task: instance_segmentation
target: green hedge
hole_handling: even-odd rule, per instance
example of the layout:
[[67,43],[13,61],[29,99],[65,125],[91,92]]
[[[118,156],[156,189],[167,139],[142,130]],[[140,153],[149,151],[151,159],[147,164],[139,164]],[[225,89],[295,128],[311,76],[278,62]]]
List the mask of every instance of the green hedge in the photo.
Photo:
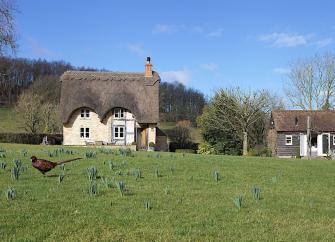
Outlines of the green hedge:
[[178,153],[194,153],[192,154],[196,153],[195,150],[191,149],[176,149],[175,152]]
[[61,134],[41,134],[21,133],[0,133],[0,143],[10,143],[31,144],[41,144],[43,140],[43,137],[47,136],[49,144],[54,145],[61,145],[63,140],[63,135]]

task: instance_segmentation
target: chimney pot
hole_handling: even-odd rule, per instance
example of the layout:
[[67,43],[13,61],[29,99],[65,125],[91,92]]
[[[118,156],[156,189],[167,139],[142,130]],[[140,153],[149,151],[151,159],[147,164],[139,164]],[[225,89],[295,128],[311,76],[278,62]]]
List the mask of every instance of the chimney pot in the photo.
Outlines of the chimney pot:
[[147,62],[145,66],[145,77],[150,77],[154,76],[152,74],[152,69],[151,58],[149,57],[147,57]]

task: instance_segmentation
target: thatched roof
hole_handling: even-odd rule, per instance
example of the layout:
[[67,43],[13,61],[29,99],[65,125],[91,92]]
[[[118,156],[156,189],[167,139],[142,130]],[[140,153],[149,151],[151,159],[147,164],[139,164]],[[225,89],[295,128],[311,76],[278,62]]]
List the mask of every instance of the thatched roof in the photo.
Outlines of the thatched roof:
[[307,117],[310,116],[311,122],[311,128],[316,132],[335,132],[335,111],[311,111],[289,110],[281,111],[273,111],[272,114],[271,120],[273,128],[277,131],[282,131],[282,132],[286,131],[295,132],[307,132]]
[[119,107],[125,108],[132,112],[139,123],[157,123],[159,119],[159,87],[160,77],[156,72],[152,72],[152,77],[145,77],[144,73],[101,72],[81,71],[66,71],[61,77],[62,86],[61,90],[60,111],[61,119],[64,124],[68,122],[71,115],[75,110],[83,107],[87,107],[95,111],[99,116],[102,121],[112,108]]

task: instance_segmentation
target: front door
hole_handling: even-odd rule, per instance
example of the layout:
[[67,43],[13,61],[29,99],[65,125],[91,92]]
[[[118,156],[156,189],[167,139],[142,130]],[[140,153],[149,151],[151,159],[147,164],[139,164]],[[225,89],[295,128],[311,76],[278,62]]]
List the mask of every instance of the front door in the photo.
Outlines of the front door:
[[140,145],[141,149],[145,149],[147,146],[148,141],[147,138],[148,138],[147,135],[147,128],[142,128],[141,131],[140,137],[141,137],[140,141]]
[[327,134],[322,134],[322,151],[323,155],[327,155],[329,154],[330,144],[330,134],[325,133]]

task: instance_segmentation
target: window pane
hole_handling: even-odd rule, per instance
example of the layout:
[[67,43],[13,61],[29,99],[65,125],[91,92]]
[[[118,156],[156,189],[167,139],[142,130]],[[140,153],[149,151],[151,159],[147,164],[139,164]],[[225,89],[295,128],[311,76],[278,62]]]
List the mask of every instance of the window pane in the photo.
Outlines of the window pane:
[[82,108],[81,113],[81,117],[84,117],[84,110]]
[[89,128],[86,128],[86,138],[89,138]]
[[90,112],[87,108],[86,112],[86,116],[87,118],[90,117]]
[[83,138],[84,136],[84,128],[80,128],[80,137]]
[[124,110],[122,109],[120,109],[120,117],[123,118],[124,116]]
[[124,136],[124,128],[122,127],[120,127],[120,138],[123,138]]

